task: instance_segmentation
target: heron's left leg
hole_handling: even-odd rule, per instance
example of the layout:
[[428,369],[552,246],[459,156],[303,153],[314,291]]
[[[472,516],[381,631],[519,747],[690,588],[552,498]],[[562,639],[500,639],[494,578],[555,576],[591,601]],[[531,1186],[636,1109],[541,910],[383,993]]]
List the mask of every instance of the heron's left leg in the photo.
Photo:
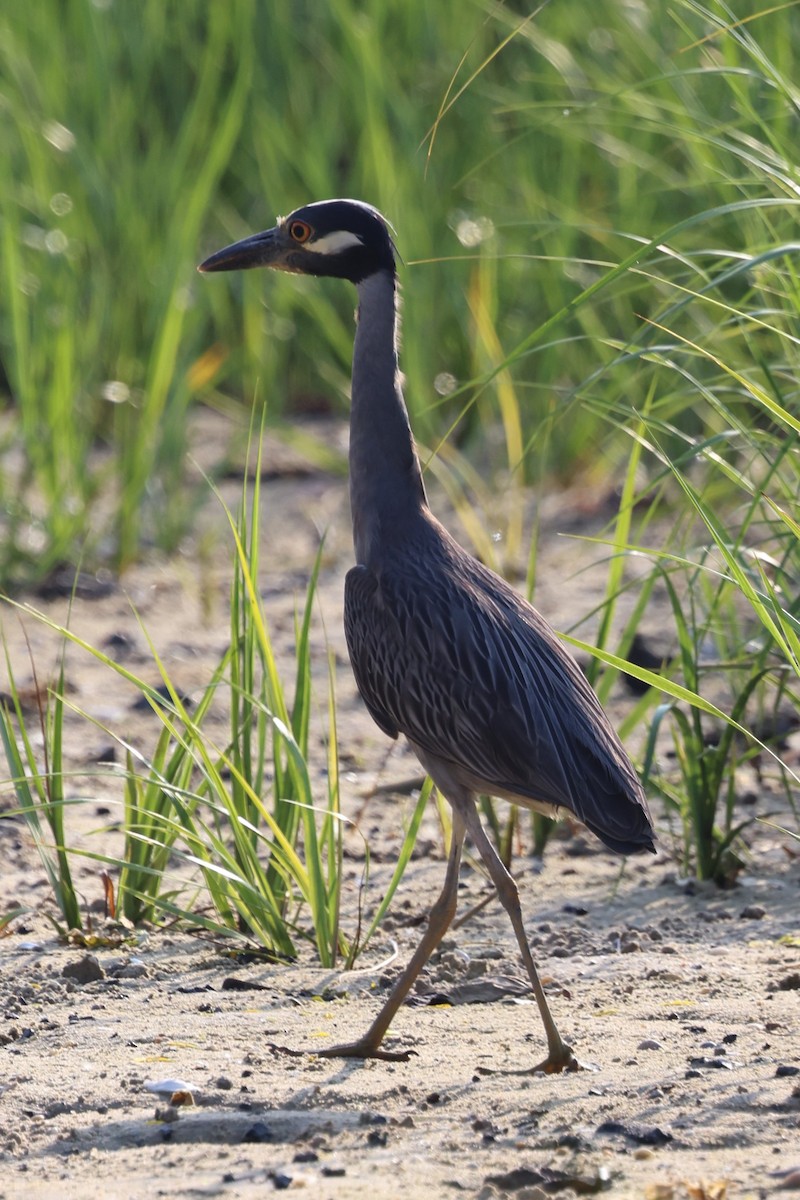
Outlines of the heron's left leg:
[[580,1066],[570,1046],[565,1043],[559,1033],[550,1011],[524,929],[517,885],[505,867],[488,838],[480,821],[474,801],[471,797],[468,802],[459,805],[467,830],[487,868],[503,905],[511,920],[520,951],[543,1022],[548,1044],[548,1054],[546,1059],[534,1069],[552,1073],[568,1070],[578,1070]]

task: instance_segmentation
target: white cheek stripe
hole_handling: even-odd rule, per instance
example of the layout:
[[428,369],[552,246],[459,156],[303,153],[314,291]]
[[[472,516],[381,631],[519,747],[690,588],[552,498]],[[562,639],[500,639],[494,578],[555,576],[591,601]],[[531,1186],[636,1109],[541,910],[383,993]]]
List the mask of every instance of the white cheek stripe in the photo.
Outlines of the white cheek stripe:
[[350,231],[340,230],[310,241],[306,243],[307,248],[315,253],[326,254],[336,254],[353,247],[363,245],[363,240],[356,234]]

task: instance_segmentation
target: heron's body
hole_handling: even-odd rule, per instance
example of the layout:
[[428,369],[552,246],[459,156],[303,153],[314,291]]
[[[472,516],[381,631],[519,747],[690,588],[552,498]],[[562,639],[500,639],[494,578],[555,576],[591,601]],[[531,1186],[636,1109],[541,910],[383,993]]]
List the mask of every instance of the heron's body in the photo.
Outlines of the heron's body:
[[549,813],[570,811],[612,849],[624,853],[654,849],[649,813],[638,778],[585,677],[540,614],[504,581],[464,551],[430,512],[403,397],[397,359],[397,287],[392,243],[385,222],[376,211],[352,201],[331,201],[300,208],[273,230],[223,250],[202,265],[208,270],[265,265],[351,279],[359,290],[359,316],[354,348],[350,443],[350,485],[356,565],[346,575],[344,628],[358,689],[375,722],[390,738],[403,734],[454,810],[453,834],[447,876],[421,944],[368,1033],[354,1045],[336,1048],[328,1053],[397,1058],[379,1047],[390,1021],[454,915],[460,855],[468,831],[486,864],[511,919],[545,1026],[550,1052],[542,1067],[552,1071],[575,1065],[574,1056],[556,1032],[522,927],[517,890],[482,829],[474,802],[478,794],[488,793]]

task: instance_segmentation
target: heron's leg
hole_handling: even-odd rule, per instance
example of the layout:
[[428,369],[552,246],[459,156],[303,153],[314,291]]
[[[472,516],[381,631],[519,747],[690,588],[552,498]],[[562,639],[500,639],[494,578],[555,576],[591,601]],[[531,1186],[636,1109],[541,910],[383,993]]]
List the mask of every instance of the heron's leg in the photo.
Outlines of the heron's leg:
[[444,884],[441,892],[431,909],[425,933],[410,961],[395,984],[389,997],[366,1033],[354,1043],[335,1046],[316,1052],[323,1057],[377,1058],[405,1062],[410,1054],[406,1051],[384,1051],[379,1047],[392,1020],[425,964],[444,936],[454,917],[457,905],[458,878],[465,831],[464,819],[460,811],[454,809],[450,851]]
[[534,1069],[554,1073],[564,1070],[577,1070],[580,1066],[571,1049],[562,1039],[551,1014],[524,929],[517,886],[513,878],[506,869],[483,829],[472,798],[462,810],[467,830],[487,868],[503,905],[510,918],[521,954],[542,1019],[548,1043],[548,1057]]

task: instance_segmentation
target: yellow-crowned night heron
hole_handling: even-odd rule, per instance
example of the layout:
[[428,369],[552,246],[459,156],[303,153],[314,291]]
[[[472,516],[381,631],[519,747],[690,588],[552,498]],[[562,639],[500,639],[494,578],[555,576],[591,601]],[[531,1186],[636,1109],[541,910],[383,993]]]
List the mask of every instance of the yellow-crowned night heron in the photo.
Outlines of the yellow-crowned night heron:
[[452,837],[444,887],[432,908],[424,937],[368,1031],[357,1042],[323,1051],[328,1056],[404,1059],[409,1055],[380,1048],[390,1022],[455,915],[461,850],[467,832],[482,857],[510,919],[546,1031],[549,1053],[539,1069],[553,1072],[578,1066],[571,1048],[561,1039],[547,1004],[523,927],[517,887],[485,834],[476,809],[476,795],[491,794],[548,814],[571,812],[615,852],[654,851],[651,821],[641,785],[622,746],[580,669],[538,612],[501,579],[463,550],[430,512],[402,392],[397,353],[397,285],[394,247],[387,222],[376,209],[358,201],[338,199],[308,205],[279,220],[277,226],[220,250],[199,267],[205,272],[263,267],[349,280],[357,286],[359,306],[353,361],[349,459],[351,508],[357,565],[347,573],[345,588],[345,634],[358,689],[372,717],[390,738],[402,733],[453,809]]

